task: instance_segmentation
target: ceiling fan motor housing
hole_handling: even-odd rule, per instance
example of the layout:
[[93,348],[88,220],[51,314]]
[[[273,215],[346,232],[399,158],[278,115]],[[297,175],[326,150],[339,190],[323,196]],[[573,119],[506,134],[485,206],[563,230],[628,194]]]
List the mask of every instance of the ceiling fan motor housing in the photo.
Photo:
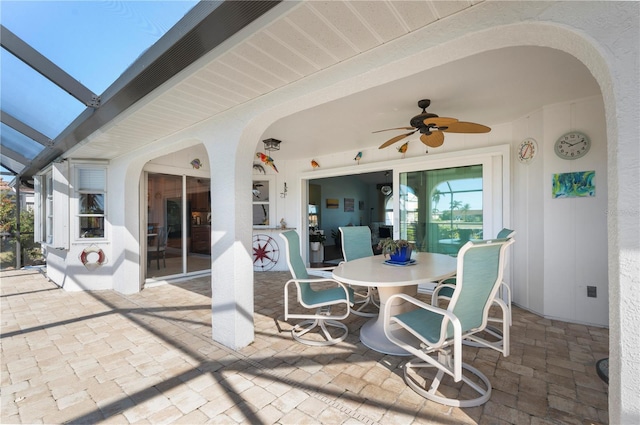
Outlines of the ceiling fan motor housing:
[[438,117],[438,115],[431,113],[424,112],[420,114],[413,117],[410,121],[410,125],[415,128],[421,128],[425,127],[426,129],[426,125],[424,124],[424,120],[428,118],[433,118]]

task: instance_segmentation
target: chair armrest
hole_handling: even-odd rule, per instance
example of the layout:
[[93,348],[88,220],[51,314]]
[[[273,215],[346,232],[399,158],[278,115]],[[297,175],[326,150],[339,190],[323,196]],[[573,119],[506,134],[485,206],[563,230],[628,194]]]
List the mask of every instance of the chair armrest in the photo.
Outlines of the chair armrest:
[[327,267],[309,268],[306,269],[308,274],[325,278],[331,278],[332,274],[331,272],[333,271],[336,266],[331,266]]
[[307,272],[316,271],[332,271],[337,266],[328,266],[326,267],[317,267],[307,268]]
[[436,306],[438,306],[438,299],[440,291],[445,288],[449,288],[455,292],[456,286],[455,284],[438,284],[434,289],[432,293],[431,304],[431,305]]
[[455,314],[450,311],[423,302],[411,296],[406,294],[401,293],[399,294],[395,294],[389,297],[388,301],[386,303],[384,313],[384,324],[386,325],[391,317],[390,316],[390,311],[392,307],[394,299],[401,298],[410,303],[418,307],[435,313],[444,316],[453,322],[455,327],[456,322],[460,328],[460,336],[461,334],[461,326],[459,320]]
[[300,294],[301,288],[299,287],[299,283],[313,283],[330,282],[335,283],[338,287],[342,288],[345,293],[345,299],[349,307],[353,305],[353,301],[348,287],[343,283],[331,278],[310,278],[308,279],[291,279],[286,282],[284,287],[285,295],[285,299],[288,295],[288,288],[291,283],[295,283],[298,295],[299,302],[303,302],[300,298]]

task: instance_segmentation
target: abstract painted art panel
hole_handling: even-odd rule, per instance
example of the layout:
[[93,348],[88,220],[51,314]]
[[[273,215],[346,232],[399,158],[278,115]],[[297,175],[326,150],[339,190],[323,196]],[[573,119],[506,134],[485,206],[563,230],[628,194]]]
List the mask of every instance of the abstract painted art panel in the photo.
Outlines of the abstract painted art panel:
[[595,171],[583,171],[581,172],[559,173],[553,175],[552,186],[552,198],[558,198],[587,197],[595,197]]

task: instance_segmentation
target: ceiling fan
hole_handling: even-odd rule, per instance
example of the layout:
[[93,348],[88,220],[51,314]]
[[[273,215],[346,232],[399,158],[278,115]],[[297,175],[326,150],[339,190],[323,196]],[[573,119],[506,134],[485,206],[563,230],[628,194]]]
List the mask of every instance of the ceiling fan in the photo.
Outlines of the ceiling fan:
[[418,106],[422,108],[422,112],[411,119],[410,122],[411,127],[401,127],[375,131],[372,133],[394,130],[411,130],[410,132],[396,136],[388,140],[379,147],[379,149],[385,148],[417,132],[421,132],[420,141],[429,147],[435,148],[441,146],[444,141],[444,132],[457,133],[486,133],[492,130],[488,127],[483,125],[470,122],[462,122],[455,118],[441,117],[437,115],[426,111],[430,104],[429,98],[418,101]]

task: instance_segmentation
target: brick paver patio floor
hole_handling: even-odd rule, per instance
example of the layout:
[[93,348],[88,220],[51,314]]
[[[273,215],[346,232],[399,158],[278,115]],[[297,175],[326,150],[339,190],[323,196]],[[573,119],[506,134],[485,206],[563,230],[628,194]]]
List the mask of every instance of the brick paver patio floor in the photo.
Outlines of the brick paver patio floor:
[[351,332],[346,340],[333,347],[311,347],[293,341],[290,334],[291,324],[283,321],[283,285],[290,275],[285,272],[257,272],[255,284],[255,342],[236,352],[211,340],[210,278],[198,278],[182,283],[151,287],[131,296],[109,291],[71,293],[54,286],[37,269],[1,272],[1,424],[14,423],[136,423],[367,424],[561,424],[608,423],[607,386],[596,376],[595,361],[608,355],[608,330],[546,319],[514,306],[510,356],[505,358],[493,350],[465,347],[465,361],[481,369],[494,385],[491,399],[482,406],[463,409],[446,407],[421,398],[404,384],[401,367],[408,358],[384,355],[368,349],[359,342],[358,333],[366,318],[351,316],[345,321]]

